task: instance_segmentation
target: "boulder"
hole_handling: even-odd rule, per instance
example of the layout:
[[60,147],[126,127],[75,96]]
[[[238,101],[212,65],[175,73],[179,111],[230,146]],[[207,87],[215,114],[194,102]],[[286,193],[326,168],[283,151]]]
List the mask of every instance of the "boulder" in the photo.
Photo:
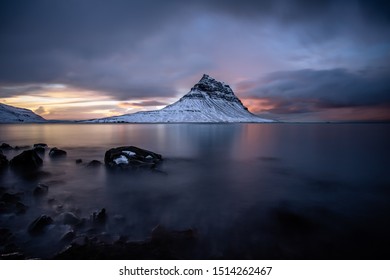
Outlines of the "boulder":
[[34,148],[39,147],[47,148],[49,146],[45,143],[37,143],[33,145]]
[[75,163],[76,161],[76,164],[81,164],[82,163],[82,159],[76,159]]
[[0,145],[0,149],[5,150],[12,150],[13,148],[13,147],[6,143],[3,143]]
[[97,160],[91,160],[93,161],[89,162],[87,166],[90,167],[98,167],[102,165],[102,162]]
[[34,147],[34,151],[35,151],[39,154],[43,155],[45,152],[45,148],[40,146],[36,146],[38,147]]
[[106,167],[119,167],[123,168],[134,167],[145,167],[154,168],[162,159],[162,155],[146,150],[133,146],[124,146],[120,147],[109,149],[111,150],[106,151],[104,160]]
[[28,232],[31,234],[38,234],[43,232],[46,227],[47,226],[53,223],[53,219],[49,216],[45,215],[41,215],[30,224],[28,228]]
[[61,216],[63,224],[70,225],[76,225],[81,223],[81,219],[73,213],[71,212],[66,212],[62,214],[61,215]]
[[1,150],[0,151],[0,171],[4,169],[8,166],[9,162],[6,156],[4,155],[3,154]]
[[31,170],[39,168],[42,164],[43,162],[42,160],[39,156],[36,151],[32,150],[28,150],[24,151],[20,154],[14,157],[10,162],[10,166],[13,168],[24,169]]
[[55,147],[51,149],[49,153],[49,156],[53,158],[66,156],[67,154],[67,152],[63,150],[59,149]]

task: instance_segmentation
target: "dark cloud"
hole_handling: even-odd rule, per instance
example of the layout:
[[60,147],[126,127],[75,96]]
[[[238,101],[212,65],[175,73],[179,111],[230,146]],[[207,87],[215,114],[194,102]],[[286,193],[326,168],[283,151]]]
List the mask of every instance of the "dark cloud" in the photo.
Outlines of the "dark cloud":
[[260,98],[267,100],[274,107],[268,111],[279,114],[302,113],[317,111],[324,109],[349,107],[370,106],[377,106],[390,105],[390,69],[386,68],[384,69],[369,69],[353,72],[343,69],[318,70],[308,69],[296,71],[288,71],[271,73],[255,82],[246,82],[241,85],[241,89],[248,89],[242,92],[245,96]]

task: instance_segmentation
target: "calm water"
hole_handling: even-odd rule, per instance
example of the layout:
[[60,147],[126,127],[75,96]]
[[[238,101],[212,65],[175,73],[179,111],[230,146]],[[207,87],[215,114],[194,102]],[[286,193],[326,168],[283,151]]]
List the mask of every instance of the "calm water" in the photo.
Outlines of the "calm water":
[[[112,236],[127,235],[129,239],[140,240],[147,238],[154,227],[159,224],[174,230],[196,228],[199,236],[197,258],[365,258],[389,258],[390,210],[390,125],[386,124],[152,124],[117,124],[111,125],[47,124],[43,125],[0,125],[0,142],[21,146],[42,142],[68,151],[66,159],[51,160],[46,153],[42,170],[48,172],[47,176],[27,181],[17,176],[10,170],[1,176],[0,184],[14,192],[23,191],[23,202],[30,207],[24,215],[0,214],[0,227],[11,228],[20,247],[32,256],[47,258],[60,249],[59,237],[71,228],[60,223],[61,213],[69,211],[87,219],[94,210],[107,208],[108,221],[103,231]],[[105,150],[123,145],[133,145],[162,154],[164,161],[157,171],[107,172],[104,167],[92,168],[85,166],[93,159],[103,161]],[[48,214],[56,221],[43,236],[31,237],[26,232],[28,224],[40,214]],[[49,195],[36,199],[30,194],[39,181],[49,186]],[[4,151],[9,160],[22,151]],[[75,165],[78,158],[83,159],[83,164]]]

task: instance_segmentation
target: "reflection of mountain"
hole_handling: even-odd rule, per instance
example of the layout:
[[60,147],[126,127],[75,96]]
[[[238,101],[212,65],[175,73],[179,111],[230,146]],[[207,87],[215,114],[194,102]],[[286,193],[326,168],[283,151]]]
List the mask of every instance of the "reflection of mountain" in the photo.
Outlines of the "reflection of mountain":
[[46,120],[38,115],[27,109],[15,107],[7,105],[0,103],[0,123],[24,123],[45,122]]
[[181,99],[174,103],[165,107],[161,110],[140,112],[114,117],[92,120],[87,122],[125,122],[146,123],[185,122],[200,123],[204,122],[208,123],[213,122],[270,122],[273,120],[263,119],[251,113],[235,95],[229,86],[212,78],[207,75],[203,75],[202,79],[185,95]]

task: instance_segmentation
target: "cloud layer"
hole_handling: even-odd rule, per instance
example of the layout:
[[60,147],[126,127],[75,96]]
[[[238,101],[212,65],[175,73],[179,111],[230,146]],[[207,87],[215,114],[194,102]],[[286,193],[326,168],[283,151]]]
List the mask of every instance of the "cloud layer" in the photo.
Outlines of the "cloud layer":
[[337,107],[380,106],[388,103],[389,90],[390,32],[390,5],[385,1],[361,1],[357,0],[337,1],[280,0],[272,1],[229,0],[201,1],[132,1],[118,0],[108,1],[77,0],[61,1],[40,0],[30,1],[0,1],[0,98],[5,99],[28,94],[33,96],[51,92],[53,85],[63,85],[68,88],[79,89],[80,95],[92,91],[98,95],[108,96],[113,100],[138,103],[134,105],[147,108],[152,99],[156,107],[183,94],[199,79],[202,73],[208,73],[230,84],[241,97],[266,99],[273,107],[269,112],[286,115]]

